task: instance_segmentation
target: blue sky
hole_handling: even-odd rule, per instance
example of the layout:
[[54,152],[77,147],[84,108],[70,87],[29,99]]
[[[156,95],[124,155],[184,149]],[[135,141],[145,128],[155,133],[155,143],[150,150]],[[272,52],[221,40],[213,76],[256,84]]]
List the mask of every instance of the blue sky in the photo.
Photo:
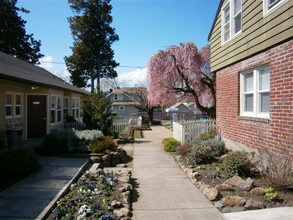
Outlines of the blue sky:
[[[171,45],[177,45],[181,42],[193,42],[200,48],[209,43],[207,39],[212,25],[219,2],[219,0],[112,0],[111,3],[113,7],[111,14],[113,18],[112,27],[115,28],[120,40],[112,45],[115,52],[115,59],[122,66],[116,69],[119,77],[119,81],[129,80],[124,86],[132,86],[145,75],[146,71],[143,67],[146,67],[151,56],[161,50],[165,49]],[[41,51],[45,56],[43,60],[54,63],[42,63],[43,67],[55,74],[63,77],[67,74],[64,62],[64,56],[68,56],[72,53],[70,48],[73,42],[67,18],[73,15],[69,6],[67,0],[18,0],[18,6],[30,10],[29,14],[20,14],[23,19],[27,21],[26,30],[28,34],[33,34],[35,39],[40,40],[42,44]],[[124,66],[134,66],[143,68],[127,68]]]

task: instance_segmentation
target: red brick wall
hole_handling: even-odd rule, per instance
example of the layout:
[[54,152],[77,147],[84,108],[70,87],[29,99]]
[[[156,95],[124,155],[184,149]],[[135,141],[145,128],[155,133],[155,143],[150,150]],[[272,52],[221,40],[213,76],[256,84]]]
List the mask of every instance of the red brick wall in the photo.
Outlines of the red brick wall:
[[[293,39],[278,46],[221,70],[216,73],[217,81],[217,123],[221,136],[227,139],[247,146],[253,148],[260,146],[265,146],[272,150],[280,153],[284,152],[284,146],[283,142],[286,140],[291,140],[291,155],[293,158]],[[240,80],[239,73],[247,70],[256,68],[265,64],[269,64],[270,68],[270,119],[264,119],[248,117],[243,117],[239,116],[240,108],[239,84]]]

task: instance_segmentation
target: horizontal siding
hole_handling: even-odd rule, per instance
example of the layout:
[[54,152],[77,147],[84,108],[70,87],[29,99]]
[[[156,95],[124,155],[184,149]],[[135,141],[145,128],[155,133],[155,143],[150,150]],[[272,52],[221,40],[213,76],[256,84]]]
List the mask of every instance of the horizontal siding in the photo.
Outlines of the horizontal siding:
[[215,72],[216,71],[255,54],[292,37],[293,33],[292,29],[293,25],[293,10],[292,1],[289,1],[277,10],[265,17],[263,17],[263,0],[250,1],[248,0],[243,2],[243,24],[242,33],[226,44],[221,45],[221,14],[220,12],[215,23],[213,31],[210,38],[211,44],[211,71]]

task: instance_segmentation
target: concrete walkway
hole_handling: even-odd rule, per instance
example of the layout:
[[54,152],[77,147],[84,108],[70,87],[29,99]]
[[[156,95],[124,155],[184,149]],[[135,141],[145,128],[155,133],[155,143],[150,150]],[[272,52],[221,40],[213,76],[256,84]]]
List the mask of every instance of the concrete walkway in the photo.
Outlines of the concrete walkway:
[[135,179],[136,185],[133,195],[133,220],[153,220],[157,219],[162,220],[178,220],[182,219],[187,220],[207,219],[208,220],[218,220],[225,219],[221,213],[212,205],[184,174],[180,167],[176,163],[170,154],[164,151],[161,143],[163,138],[172,136],[172,132],[161,126],[153,126],[151,131],[144,131],[144,139],[136,139],[134,146],[133,177]]
[[67,158],[45,157],[41,157],[41,166],[43,167],[33,174],[6,190],[0,193],[0,220],[4,220],[16,219],[21,220],[40,219],[46,210],[46,207],[54,201],[54,199],[62,190],[88,160],[88,158]]

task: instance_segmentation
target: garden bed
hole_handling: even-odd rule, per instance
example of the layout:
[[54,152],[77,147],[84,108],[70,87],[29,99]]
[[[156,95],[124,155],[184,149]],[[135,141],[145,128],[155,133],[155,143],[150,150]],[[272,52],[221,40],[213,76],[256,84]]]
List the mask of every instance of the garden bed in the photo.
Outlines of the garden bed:
[[99,169],[97,170],[91,170],[86,172],[79,178],[77,182],[72,184],[68,193],[63,197],[58,200],[56,206],[47,219],[100,219],[104,220],[119,219],[123,219],[125,220],[130,219],[131,197],[130,199],[132,189],[131,180],[131,172],[128,170],[118,170],[117,172]]
[[224,175],[221,171],[221,167],[223,167],[222,160],[219,158],[209,163],[199,165],[192,168],[187,164],[187,159],[188,155],[180,156],[173,154],[174,157],[183,170],[186,175],[205,195],[221,212],[232,212],[266,208],[285,207],[293,207],[293,189],[289,188],[282,190],[268,192],[268,189],[271,189],[266,178],[261,176],[257,172],[252,172],[250,177],[243,178],[236,176],[229,178]]

